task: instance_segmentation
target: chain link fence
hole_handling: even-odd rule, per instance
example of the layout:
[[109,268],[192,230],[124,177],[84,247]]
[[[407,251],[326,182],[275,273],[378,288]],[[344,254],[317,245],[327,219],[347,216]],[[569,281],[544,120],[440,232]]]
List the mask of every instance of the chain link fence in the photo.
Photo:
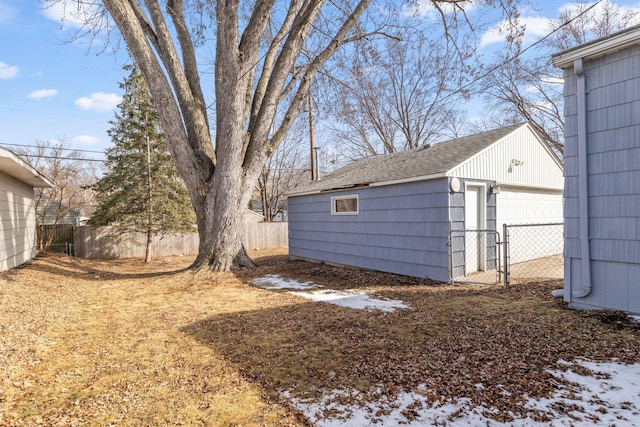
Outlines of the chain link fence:
[[469,283],[494,285],[501,283],[506,285],[539,279],[562,279],[564,271],[563,248],[564,244],[563,233],[563,223],[546,223],[544,224],[504,224],[502,236],[496,230],[451,230],[449,236],[450,280],[459,283]]
[[548,279],[563,278],[564,269],[563,250],[564,245],[563,232],[563,223],[548,223],[544,224],[522,224],[504,225],[502,234],[504,247],[503,252],[504,259],[503,263],[505,267],[504,278],[505,287],[514,283],[538,279]]
[[460,283],[487,284],[497,284],[501,282],[501,242],[499,233],[494,230],[453,230],[449,233],[450,267],[450,280]]

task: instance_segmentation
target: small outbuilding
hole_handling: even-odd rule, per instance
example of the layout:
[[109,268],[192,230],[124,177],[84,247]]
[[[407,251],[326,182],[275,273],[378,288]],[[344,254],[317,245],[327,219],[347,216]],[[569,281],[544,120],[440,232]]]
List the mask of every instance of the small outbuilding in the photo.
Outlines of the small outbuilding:
[[[356,161],[316,181],[304,184],[288,194],[289,227],[289,254],[294,257],[346,265],[442,281],[447,281],[496,268],[498,251],[496,245],[503,224],[562,222],[562,163],[527,122],[465,137],[428,145],[415,149]],[[463,240],[460,245],[451,245],[456,240]]]
[[640,313],[640,26],[636,26],[554,55],[553,64],[564,70],[565,124],[565,204],[564,299],[572,308],[600,309],[605,308]]
[[36,191],[34,197],[36,201],[36,217],[38,226],[59,225],[78,226],[82,224],[83,220],[86,219],[80,210],[72,208],[45,196]]
[[47,179],[14,153],[4,148],[0,148],[0,271],[4,271],[20,265],[34,257],[36,253],[36,212],[34,198],[34,188],[50,188],[54,185]]

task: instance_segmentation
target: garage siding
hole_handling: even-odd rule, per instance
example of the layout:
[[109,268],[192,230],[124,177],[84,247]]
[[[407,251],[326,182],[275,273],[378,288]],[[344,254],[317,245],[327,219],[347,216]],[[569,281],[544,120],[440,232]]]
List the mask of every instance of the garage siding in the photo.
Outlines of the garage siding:
[[36,250],[36,227],[35,206],[32,187],[0,172],[0,271],[4,271],[22,264],[35,256]]
[[[292,256],[442,281],[448,280],[448,194],[448,178],[434,180],[290,197],[288,202],[289,216],[289,252]],[[331,197],[358,195],[359,211],[357,215],[331,215]]]

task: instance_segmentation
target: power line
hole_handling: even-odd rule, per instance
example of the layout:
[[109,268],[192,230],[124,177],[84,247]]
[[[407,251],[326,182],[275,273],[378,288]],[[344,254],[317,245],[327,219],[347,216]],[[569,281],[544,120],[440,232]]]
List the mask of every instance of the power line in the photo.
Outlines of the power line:
[[22,144],[6,143],[2,143],[1,146],[23,147],[32,148],[53,149],[57,148],[62,150],[71,151],[83,152],[94,153],[104,154],[104,151],[90,150],[70,148],[60,147],[43,147],[39,146]]
[[[532,48],[541,43],[566,26],[572,23],[577,19],[581,17],[602,2],[604,0],[598,0],[593,4],[570,20],[557,27],[543,37],[533,43],[512,56],[507,58],[500,63],[488,69],[486,72],[475,78],[470,82],[456,90],[443,97],[440,102],[444,101],[455,95],[463,92],[503,66],[512,61],[513,61]],[[421,111],[416,114],[422,113]]]
[[104,163],[107,161],[103,159],[82,158],[68,157],[57,156],[35,155],[25,155],[25,157],[39,158],[48,159],[67,160],[76,161],[100,162]]

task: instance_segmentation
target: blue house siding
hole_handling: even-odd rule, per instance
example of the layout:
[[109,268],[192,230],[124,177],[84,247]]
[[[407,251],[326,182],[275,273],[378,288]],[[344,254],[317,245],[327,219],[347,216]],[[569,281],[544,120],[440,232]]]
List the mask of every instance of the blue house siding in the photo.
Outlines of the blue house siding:
[[640,206],[640,47],[636,46],[585,61],[587,144],[589,243],[591,259],[591,294],[579,299],[570,293],[582,288],[578,185],[578,134],[577,79],[572,68],[565,69],[565,197],[565,287],[568,291],[565,296],[572,306],[587,308],[608,308],[640,313]]
[[[448,178],[417,182],[290,197],[288,202],[289,214],[289,254],[294,256],[412,276],[447,281],[449,277],[448,234],[449,229],[448,188]],[[331,215],[331,197],[357,194],[359,199],[359,215]]]

